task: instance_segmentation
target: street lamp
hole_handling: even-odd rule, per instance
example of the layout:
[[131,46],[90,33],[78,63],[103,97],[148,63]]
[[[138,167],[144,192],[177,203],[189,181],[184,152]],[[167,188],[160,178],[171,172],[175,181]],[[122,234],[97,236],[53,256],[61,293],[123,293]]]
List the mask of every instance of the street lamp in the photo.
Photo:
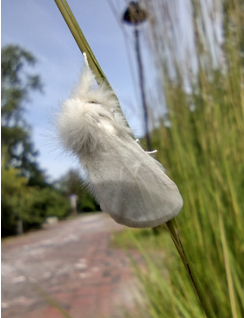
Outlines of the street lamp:
[[142,63],[140,48],[139,37],[139,32],[138,25],[145,21],[147,17],[147,15],[146,11],[141,8],[138,2],[132,1],[131,1],[129,5],[126,9],[123,15],[123,20],[124,22],[134,26],[135,44],[135,48],[138,65],[139,74],[140,86],[141,93],[142,99],[142,103],[144,115],[145,131],[147,147],[147,150],[150,151],[151,149],[149,132],[148,125],[148,113],[145,95],[144,81],[144,77]]

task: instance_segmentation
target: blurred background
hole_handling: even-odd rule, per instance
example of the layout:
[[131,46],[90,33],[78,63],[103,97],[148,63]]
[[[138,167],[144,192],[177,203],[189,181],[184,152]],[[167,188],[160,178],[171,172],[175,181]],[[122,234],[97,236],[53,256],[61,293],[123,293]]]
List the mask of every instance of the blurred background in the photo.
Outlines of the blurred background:
[[[109,0],[103,1],[94,0],[81,2],[70,0],[69,4],[97,59],[119,99],[125,116],[136,137],[142,139],[142,146],[146,149],[158,149],[157,158],[165,167],[170,178],[176,182],[184,199],[184,208],[176,220],[183,244],[197,270],[202,286],[217,317],[244,317],[244,276],[243,272],[244,254],[243,220],[244,216],[244,149],[243,145],[244,117],[244,6],[243,0],[193,0],[175,1],[159,0],[134,2]],[[58,149],[51,123],[53,114],[63,100],[67,97],[78,78],[83,58],[54,2],[12,1],[2,0],[2,236],[8,236],[39,228],[48,217],[62,218],[82,212],[98,211],[99,207],[82,185],[79,177],[81,173],[76,162]],[[139,249],[144,257],[148,270],[136,268],[143,296],[143,305],[138,305],[137,311],[138,317],[204,317],[183,267],[176,254],[167,232],[160,228],[155,230],[125,230],[114,235],[112,243],[114,247],[123,246],[128,249]],[[165,257],[163,262],[159,256],[163,249]]]

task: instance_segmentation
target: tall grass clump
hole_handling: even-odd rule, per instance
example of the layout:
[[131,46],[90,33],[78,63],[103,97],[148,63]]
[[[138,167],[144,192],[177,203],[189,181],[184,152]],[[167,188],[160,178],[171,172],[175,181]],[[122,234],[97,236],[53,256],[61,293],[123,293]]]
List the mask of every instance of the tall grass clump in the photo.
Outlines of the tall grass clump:
[[[189,50],[181,40],[181,31],[186,32],[179,24],[177,2],[155,0],[153,1],[144,1],[149,14],[149,26],[152,48],[161,80],[161,86],[167,105],[170,127],[161,126],[152,132],[152,144],[158,151],[158,160],[162,162],[167,170],[167,174],[177,183],[184,200],[184,208],[175,221],[184,247],[196,269],[203,290],[210,302],[216,317],[226,318],[233,317],[244,317],[244,236],[243,232],[244,220],[244,22],[244,3],[240,0],[221,1],[215,0],[206,2],[198,0],[186,1],[188,14],[191,19],[185,24],[185,28],[192,28],[194,42]],[[156,265],[149,258],[138,242],[136,243],[146,258],[150,269],[149,274],[142,273],[138,268],[138,274],[141,280],[147,300],[147,317],[205,317],[194,296],[190,282],[168,236],[164,236],[159,239],[165,240],[165,262],[162,266]],[[165,265],[168,273],[162,276],[162,269]]]
[[[138,303],[139,317],[154,318],[165,317],[183,318],[204,317],[203,308],[207,317],[235,318],[244,316],[244,237],[242,228],[244,219],[244,144],[243,140],[244,130],[244,36],[244,7],[243,0],[190,0],[182,1],[142,0],[148,12],[149,38],[161,84],[162,100],[165,99],[167,104],[167,115],[171,125],[162,125],[152,132],[152,144],[158,151],[158,160],[164,164],[168,174],[177,184],[184,199],[184,207],[176,222],[184,249],[189,254],[184,254],[180,241],[176,242],[177,235],[171,222],[167,224],[176,246],[187,270],[185,270],[168,235],[157,236],[164,240],[165,252],[165,260],[162,264],[152,261],[155,257],[147,253],[138,240],[131,234],[130,238],[145,257],[150,271],[143,271],[135,265],[146,299]],[[66,0],[55,0],[81,51],[87,53],[89,64],[96,76],[98,83],[106,79],[71,11]],[[195,296],[192,282],[198,295],[198,300]]]

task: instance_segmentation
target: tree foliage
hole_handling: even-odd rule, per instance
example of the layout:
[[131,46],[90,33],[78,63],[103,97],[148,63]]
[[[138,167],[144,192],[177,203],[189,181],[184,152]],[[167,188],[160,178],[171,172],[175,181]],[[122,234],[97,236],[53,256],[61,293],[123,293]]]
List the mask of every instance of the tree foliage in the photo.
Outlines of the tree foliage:
[[20,221],[24,230],[40,227],[47,216],[56,216],[63,219],[69,212],[69,202],[62,194],[46,181],[44,171],[40,169],[37,160],[38,153],[35,149],[31,139],[31,130],[24,117],[26,103],[30,101],[29,96],[34,91],[40,91],[42,87],[41,81],[38,75],[33,75],[30,68],[35,65],[36,60],[32,54],[18,46],[11,45],[2,49],[1,74],[2,79],[1,94],[2,92],[1,100],[2,104],[1,108],[2,114],[1,124],[2,132],[2,142],[1,146],[2,154],[2,163],[1,167],[2,175],[2,191],[1,195],[2,203],[2,236],[15,234],[18,222]]
[[2,116],[1,120],[2,132],[2,145],[7,149],[5,162],[6,164],[20,169],[22,174],[30,178],[36,173],[40,172],[36,159],[38,152],[34,149],[34,145],[31,141],[31,130],[24,117],[25,107],[30,95],[34,91],[40,91],[42,87],[41,81],[38,75],[34,75],[30,73],[30,67],[32,67],[36,64],[36,60],[31,53],[18,46],[10,45],[2,49],[1,74],[2,83],[1,86],[1,110]]
[[69,204],[67,199],[61,195],[61,193],[50,187],[41,188],[28,186],[28,178],[19,175],[18,169],[12,167],[8,169],[2,169],[2,190],[1,194],[2,208],[2,236],[11,235],[15,234],[17,222],[21,219],[24,231],[34,228],[39,228],[46,218],[50,216],[56,216],[60,219],[66,217],[69,211]]

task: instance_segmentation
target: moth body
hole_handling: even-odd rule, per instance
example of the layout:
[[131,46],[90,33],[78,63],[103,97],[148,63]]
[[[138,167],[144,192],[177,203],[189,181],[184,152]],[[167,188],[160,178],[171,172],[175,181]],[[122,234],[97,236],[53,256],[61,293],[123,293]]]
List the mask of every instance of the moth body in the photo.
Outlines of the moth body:
[[87,171],[89,180],[88,186],[104,212],[108,213],[117,222],[130,227],[142,228],[147,227],[153,227],[166,222],[176,216],[180,211],[183,205],[183,200],[176,185],[165,173],[159,163],[143,150],[139,144],[132,137],[132,133],[119,110],[117,101],[113,93],[104,85],[93,88],[94,77],[90,69],[86,67],[81,76],[80,82],[72,97],[64,102],[57,120],[57,127],[58,133],[64,147],[76,155]]

